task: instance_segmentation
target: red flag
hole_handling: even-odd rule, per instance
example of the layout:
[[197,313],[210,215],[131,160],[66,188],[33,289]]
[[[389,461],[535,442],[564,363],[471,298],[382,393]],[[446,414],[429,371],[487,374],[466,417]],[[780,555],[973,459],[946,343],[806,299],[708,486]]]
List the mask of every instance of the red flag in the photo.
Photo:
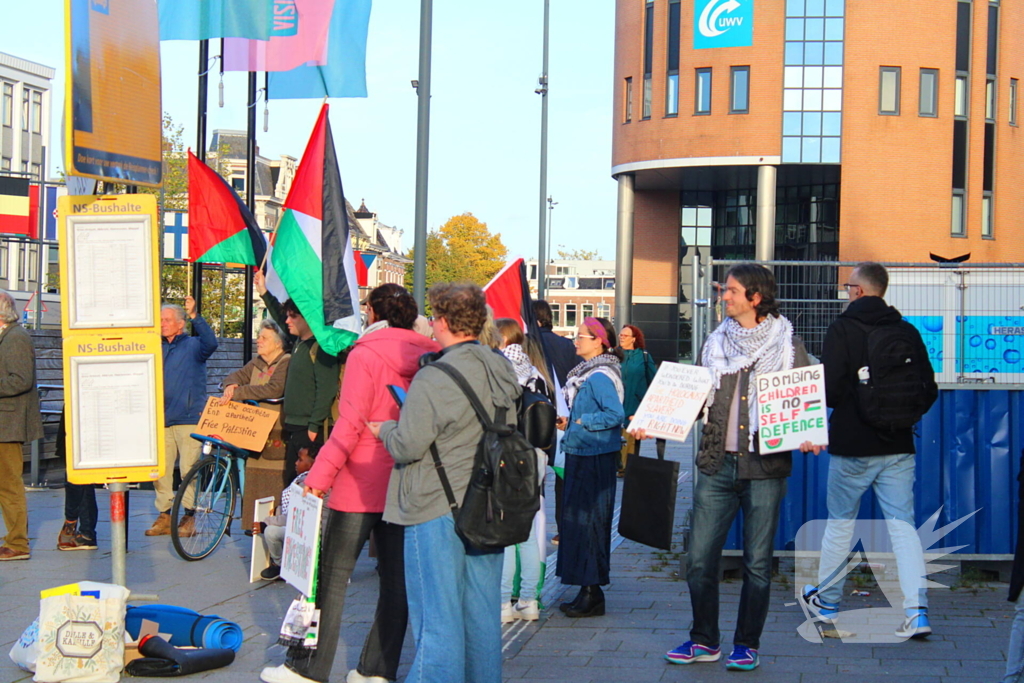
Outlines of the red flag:
[[362,257],[362,252],[358,250],[354,250],[354,260],[358,287],[367,287],[369,276],[368,269],[364,260]]
[[223,178],[189,151],[188,163],[189,177],[189,228],[188,232],[190,261],[260,265],[266,251],[266,240],[251,213],[235,192]]
[[517,320],[524,331],[529,332],[528,324],[532,316],[532,307],[529,314],[526,309],[532,306],[527,283],[525,279],[525,262],[521,257],[506,264],[483,289],[488,303],[493,310],[495,319],[500,318],[511,318]]
[[29,205],[28,228],[28,236],[32,239],[37,239],[39,235],[40,209],[40,186],[35,184],[29,185]]

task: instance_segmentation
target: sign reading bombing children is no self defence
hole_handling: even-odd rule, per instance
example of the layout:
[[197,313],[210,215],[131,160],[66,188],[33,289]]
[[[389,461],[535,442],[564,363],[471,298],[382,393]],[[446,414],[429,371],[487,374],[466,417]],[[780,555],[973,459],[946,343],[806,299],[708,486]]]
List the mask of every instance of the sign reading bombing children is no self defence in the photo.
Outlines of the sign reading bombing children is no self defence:
[[821,364],[761,375],[756,378],[758,425],[758,434],[761,454],[767,454],[792,450],[807,442],[817,445],[828,445],[824,379],[824,368]]

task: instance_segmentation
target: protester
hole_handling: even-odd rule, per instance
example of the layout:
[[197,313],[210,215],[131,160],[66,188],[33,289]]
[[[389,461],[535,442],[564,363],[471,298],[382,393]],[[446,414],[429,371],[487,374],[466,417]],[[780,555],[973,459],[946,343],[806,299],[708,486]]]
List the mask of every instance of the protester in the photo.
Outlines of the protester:
[[622,402],[624,393],[621,372],[621,353],[614,345],[614,329],[606,319],[587,317],[578,329],[575,344],[577,352],[583,361],[569,372],[564,392],[571,414],[558,417],[558,427],[566,432],[559,447],[565,452],[565,493],[560,545],[556,572],[563,584],[582,586],[575,599],[560,606],[568,617],[597,617],[605,613],[605,600],[601,586],[609,583],[612,515],[614,510],[616,467],[621,441],[620,432],[624,416]]
[[[710,369],[714,385],[707,402],[707,416],[696,464],[700,472],[694,490],[693,522],[687,579],[691,598],[693,620],[689,640],[665,655],[669,662],[680,664],[717,661],[721,658],[719,622],[719,564],[728,531],[739,510],[743,509],[743,577],[733,649],[725,664],[729,670],[752,670],[758,666],[760,638],[769,608],[774,536],[791,466],[791,453],[761,454],[757,443],[756,378],[763,374],[811,364],[801,339],[794,336],[790,321],[778,313],[775,278],[769,270],[755,263],[736,264],[728,271],[723,299],[727,319],[709,335],[702,352],[702,365]],[[643,438],[642,430],[633,435]]]
[[[543,353],[558,387],[564,387],[570,370],[577,366],[583,360],[577,355],[573,341],[554,333],[552,311],[547,301],[539,299],[533,301],[532,306],[540,332],[540,341]],[[564,481],[557,469],[554,483],[556,528],[560,531],[564,492]],[[560,536],[557,532],[551,540],[552,545],[559,545]],[[555,456],[549,458],[549,466],[555,467]]]
[[319,641],[316,649],[290,648],[285,665],[264,669],[261,678],[268,683],[327,681],[334,662],[348,582],[357,560],[372,530],[376,543],[380,584],[376,615],[356,669],[348,673],[348,682],[395,680],[408,621],[404,558],[404,520],[383,520],[394,460],[367,424],[395,419],[400,411],[387,385],[406,389],[417,372],[421,355],[439,351],[439,344],[411,330],[417,316],[417,303],[403,287],[391,283],[375,288],[368,297],[368,328],[348,355],[337,422],[305,480],[305,492],[322,497],[329,491],[318,574],[317,607],[320,611]]
[[[96,528],[98,515],[94,484],[74,484],[65,480],[64,490],[65,494],[65,521],[58,536],[57,549],[63,551],[90,550],[97,548]],[[61,414],[55,446],[55,456],[60,463],[66,462],[66,429],[65,424],[66,408]]]
[[272,318],[298,340],[293,345],[285,384],[283,410],[283,436],[286,446],[282,485],[287,486],[296,476],[295,466],[299,450],[312,444],[322,444],[326,425],[331,415],[332,406],[339,393],[339,360],[320,348],[309,325],[293,301],[289,299],[282,304],[267,289],[263,272],[257,268],[254,278],[254,285]]
[[[417,651],[407,681],[414,683],[499,683],[502,679],[501,629],[499,608],[503,552],[484,552],[469,548],[456,533],[451,509],[430,453],[430,446],[435,443],[456,501],[464,500],[483,429],[466,395],[445,371],[428,364],[419,371],[412,383],[399,420],[369,424],[397,462],[389,484],[384,520],[405,526],[405,564],[410,618]],[[515,424],[515,401],[522,393],[511,365],[504,357],[477,342],[487,316],[484,293],[476,284],[434,284],[429,293],[435,337],[443,349],[439,360],[461,372],[486,408],[503,412]]]
[[[516,619],[530,621],[539,619],[540,610],[539,591],[541,585],[541,551],[538,541],[538,534],[543,534],[543,528],[539,529],[536,518],[527,542],[505,547],[501,588],[501,623],[508,623]],[[541,369],[536,366],[526,351],[527,339],[519,323],[512,318],[501,318],[494,322],[501,339],[499,350],[512,363],[519,385],[535,392],[548,395],[548,387]],[[538,449],[538,471],[543,474],[547,455]],[[513,603],[513,586],[518,576],[519,591]],[[542,522],[544,513],[539,513]]]
[[[154,482],[156,492],[155,505],[159,515],[151,527],[145,532],[146,536],[170,535],[171,529],[170,507],[173,501],[173,484],[175,460],[183,478],[199,458],[200,443],[189,436],[194,432],[206,403],[207,391],[206,363],[218,347],[218,340],[207,322],[197,314],[195,300],[189,295],[185,300],[185,308],[167,303],[162,305],[160,321],[163,358],[166,468],[162,477]],[[189,489],[184,497],[185,516],[179,520],[178,535],[184,538],[194,535],[193,492]],[[186,315],[191,321],[194,337],[185,333]]]
[[[641,329],[633,325],[624,325],[619,334],[619,346],[623,353],[622,370],[624,393],[623,407],[625,414],[622,436],[627,440],[621,450],[618,471],[620,477],[624,476],[628,455],[636,452],[637,440],[625,429],[633,418],[657,371],[653,358],[645,349],[645,338]],[[663,444],[664,440],[659,439]]]
[[3,417],[0,421],[0,506],[7,532],[4,543],[0,548],[0,561],[27,560],[31,557],[27,533],[27,504],[23,479],[23,444],[43,437],[43,431],[35,373],[35,356],[31,337],[20,325],[14,299],[6,292],[0,289],[0,413]]
[[[261,322],[256,342],[257,355],[243,367],[227,376],[223,382],[224,390],[220,402],[222,406],[230,401],[263,401],[283,398],[285,391],[286,379],[291,356],[286,351],[286,336],[276,323],[268,319]],[[245,468],[245,483],[242,506],[242,527],[248,529],[252,528],[255,500],[276,495],[281,491],[281,481],[285,467],[285,451],[282,436],[282,420],[280,414],[268,436],[266,444],[260,453],[246,459]],[[262,408],[280,413],[280,406],[265,403]]]
[[906,619],[896,632],[897,637],[923,638],[932,633],[927,612],[926,569],[914,514],[915,452],[912,427],[884,429],[865,418],[857,387],[870,381],[869,344],[884,352],[900,353],[902,348],[915,347],[918,383],[900,394],[900,386],[879,388],[887,393],[890,416],[903,409],[914,411],[913,423],[930,407],[938,395],[934,375],[921,334],[884,300],[888,284],[887,270],[879,264],[865,261],[853,270],[846,286],[850,303],[842,315],[830,325],[823,346],[827,405],[833,409],[829,425],[829,472],[827,488],[828,522],[822,543],[817,586],[805,586],[803,598],[820,619],[830,622],[836,620],[845,582],[845,568],[862,495],[873,487],[887,526],[895,554]]
[[281,561],[291,500],[294,491],[303,492],[308,472],[312,466],[317,453],[315,445],[300,450],[296,465],[296,469],[299,473],[293,482],[280,493],[280,504],[271,515],[255,524],[254,532],[263,534],[265,540],[270,561],[270,566],[261,571],[261,578],[265,580],[275,580],[280,577],[281,567]]

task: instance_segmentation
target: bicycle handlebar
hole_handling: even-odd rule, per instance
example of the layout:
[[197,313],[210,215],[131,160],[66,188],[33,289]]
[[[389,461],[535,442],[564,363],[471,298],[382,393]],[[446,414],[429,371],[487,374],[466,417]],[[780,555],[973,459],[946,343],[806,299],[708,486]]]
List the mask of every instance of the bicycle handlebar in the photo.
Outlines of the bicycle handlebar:
[[219,448],[226,450],[236,457],[247,458],[250,451],[241,448],[229,443],[218,437],[210,435],[204,435],[195,433],[191,433],[191,437],[201,443],[209,443]]

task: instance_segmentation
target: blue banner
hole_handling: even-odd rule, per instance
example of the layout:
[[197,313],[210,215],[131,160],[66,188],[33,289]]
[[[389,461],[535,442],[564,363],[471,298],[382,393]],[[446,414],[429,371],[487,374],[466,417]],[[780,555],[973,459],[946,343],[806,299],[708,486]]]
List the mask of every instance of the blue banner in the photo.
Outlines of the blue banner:
[[268,40],[274,32],[274,12],[278,5],[291,5],[295,3],[270,0],[159,0],[160,40],[202,40],[224,38],[241,38]]
[[751,46],[753,42],[753,0],[697,0],[694,4],[694,17],[693,48],[698,49]]

